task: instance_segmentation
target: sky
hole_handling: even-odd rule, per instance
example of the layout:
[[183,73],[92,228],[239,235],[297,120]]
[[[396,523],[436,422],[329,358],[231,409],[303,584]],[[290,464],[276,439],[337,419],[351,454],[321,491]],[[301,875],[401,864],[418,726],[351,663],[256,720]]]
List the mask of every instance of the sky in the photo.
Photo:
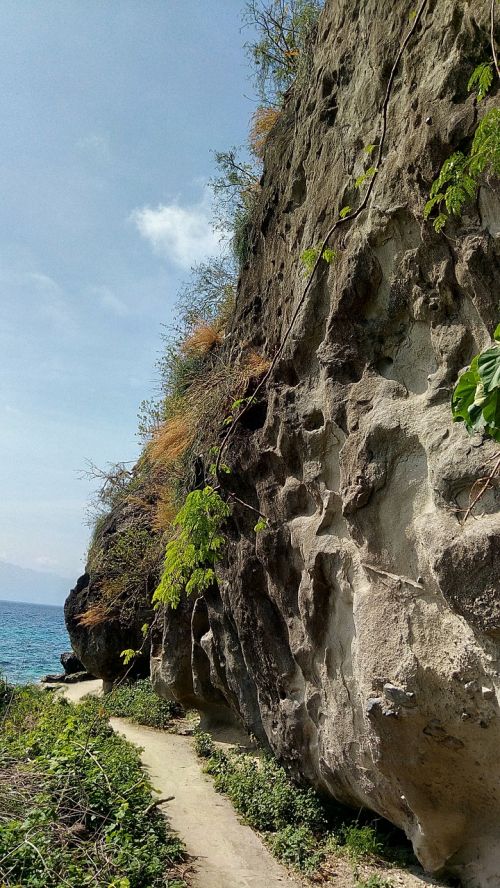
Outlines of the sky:
[[86,515],[93,483],[81,476],[88,459],[100,466],[133,459],[138,455],[137,414],[140,402],[159,391],[155,363],[161,348],[161,328],[170,322],[177,292],[193,264],[219,250],[209,224],[210,198],[206,183],[215,172],[212,152],[244,143],[255,101],[241,28],[242,0],[19,0],[2,0],[0,55],[0,560],[74,579],[83,569],[89,533]]

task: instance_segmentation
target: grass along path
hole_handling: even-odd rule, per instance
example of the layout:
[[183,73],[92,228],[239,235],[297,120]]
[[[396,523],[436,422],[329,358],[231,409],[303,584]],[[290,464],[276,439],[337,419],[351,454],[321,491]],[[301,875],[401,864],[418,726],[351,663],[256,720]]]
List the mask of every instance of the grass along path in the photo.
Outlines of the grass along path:
[[[170,827],[181,837],[193,862],[194,871],[191,881],[193,888],[298,888],[302,883],[295,879],[274,859],[257,834],[248,826],[241,823],[230,801],[216,792],[210,779],[203,774],[190,738],[153,729],[121,719],[112,718],[110,722],[114,730],[142,748],[141,758],[150,775],[153,785],[161,798],[175,797],[163,806],[168,817]],[[97,681],[65,686],[64,691],[68,699],[75,702],[87,694],[100,692],[101,683]]]

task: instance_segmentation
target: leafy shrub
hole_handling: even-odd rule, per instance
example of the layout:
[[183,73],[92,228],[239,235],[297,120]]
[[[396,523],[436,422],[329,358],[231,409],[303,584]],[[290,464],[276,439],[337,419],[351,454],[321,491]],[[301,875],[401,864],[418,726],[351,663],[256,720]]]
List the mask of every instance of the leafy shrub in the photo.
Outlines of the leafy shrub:
[[167,544],[162,577],[153,597],[154,601],[176,607],[184,590],[188,594],[199,594],[210,586],[215,577],[214,566],[219,557],[224,541],[221,531],[222,524],[230,513],[229,507],[212,487],[207,486],[203,489],[190,492],[172,524],[179,529],[178,535]]
[[214,755],[216,748],[209,734],[200,730],[196,730],[194,734],[194,743],[196,754],[202,758],[209,758]]
[[469,153],[456,152],[445,161],[438,176],[432,185],[429,198],[424,209],[424,218],[428,218],[432,211],[437,207],[440,211],[433,223],[435,230],[439,232],[451,216],[461,217],[465,205],[476,198],[481,178],[486,173],[500,176],[500,109],[492,108],[482,119],[477,126]]
[[384,847],[374,827],[367,825],[363,826],[352,825],[342,828],[341,836],[343,847],[348,856],[355,860],[373,857],[380,857],[384,851]]
[[318,847],[318,840],[306,826],[297,826],[289,825],[278,831],[268,839],[272,853],[284,863],[304,871],[314,871],[318,866],[324,855]]
[[168,727],[174,718],[183,714],[182,707],[176,702],[161,699],[153,690],[151,683],[147,678],[128,684],[123,684],[113,690],[97,703],[108,716],[129,718],[136,723],[162,729]]
[[248,43],[246,48],[255,66],[258,90],[264,104],[272,106],[282,103],[286,92],[297,78],[302,79],[307,75],[310,64],[310,49],[322,3],[318,0],[248,0],[244,16],[244,23],[256,31],[256,39]]
[[34,687],[12,689],[8,707],[4,709],[0,745],[0,796],[2,800],[2,816],[0,820],[0,853],[2,888],[82,888],[89,886],[96,888],[165,888],[169,875],[175,878],[175,864],[183,859],[182,843],[176,838],[166,834],[164,819],[151,804],[151,784],[141,765],[138,751],[110,728],[106,718],[97,711],[94,700],[76,706]]
[[494,344],[474,357],[469,367],[460,377],[455,387],[452,398],[452,414],[454,420],[464,422],[468,432],[480,432],[500,442],[500,324],[494,332]]
[[250,147],[253,154],[260,159],[263,159],[265,149],[269,134],[279,118],[281,113],[279,109],[271,107],[264,107],[260,106],[253,115],[249,138]]
[[321,804],[317,795],[312,789],[303,789],[292,782],[283,768],[270,758],[257,761],[251,756],[222,753],[209,758],[206,771],[214,777],[216,790],[227,793],[236,809],[252,827],[264,832],[275,832],[291,825],[296,827],[303,826],[313,832],[325,828],[325,819]]

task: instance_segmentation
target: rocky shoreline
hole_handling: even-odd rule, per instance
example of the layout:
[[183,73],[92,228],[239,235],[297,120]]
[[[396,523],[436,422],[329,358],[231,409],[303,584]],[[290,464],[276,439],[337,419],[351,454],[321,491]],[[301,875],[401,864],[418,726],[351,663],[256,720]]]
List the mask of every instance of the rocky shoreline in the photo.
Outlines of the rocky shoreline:
[[95,679],[95,676],[88,672],[77,656],[72,650],[68,652],[63,652],[60,656],[60,660],[64,671],[59,674],[49,674],[40,679],[40,683],[45,684],[74,684]]

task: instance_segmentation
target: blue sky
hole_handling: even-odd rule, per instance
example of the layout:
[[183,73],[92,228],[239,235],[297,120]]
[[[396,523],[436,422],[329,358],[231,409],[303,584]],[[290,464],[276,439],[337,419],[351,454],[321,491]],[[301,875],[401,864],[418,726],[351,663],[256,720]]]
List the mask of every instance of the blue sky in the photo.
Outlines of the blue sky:
[[154,394],[161,325],[169,322],[178,288],[194,262],[213,252],[216,245],[208,224],[209,201],[205,183],[215,171],[211,149],[221,150],[243,143],[255,105],[241,27],[242,0],[3,0],[0,36],[0,192],[0,558],[26,567],[45,569],[73,578],[82,570],[89,532],[84,516],[92,485],[80,477],[87,458],[100,465],[136,457],[136,415],[141,400]]

